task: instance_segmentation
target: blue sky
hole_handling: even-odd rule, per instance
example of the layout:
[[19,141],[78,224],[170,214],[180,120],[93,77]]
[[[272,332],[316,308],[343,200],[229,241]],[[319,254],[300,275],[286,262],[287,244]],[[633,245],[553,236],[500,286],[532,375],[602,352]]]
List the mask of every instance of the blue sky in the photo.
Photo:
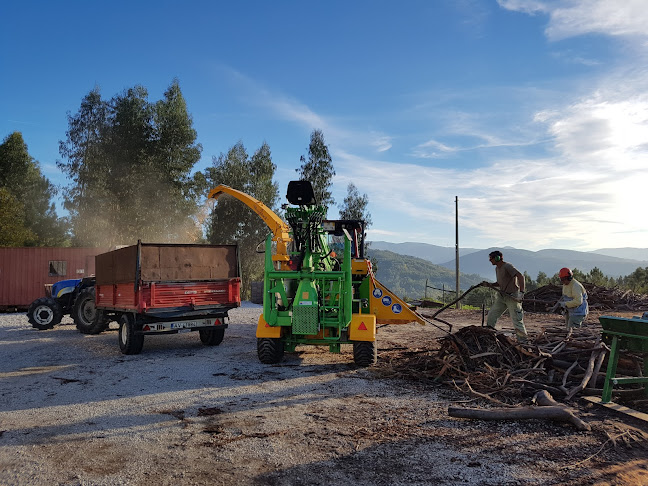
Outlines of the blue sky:
[[554,248],[589,250],[612,247],[648,247],[648,224],[643,214],[648,186],[648,14],[645,0],[550,0],[260,1],[218,2],[198,1],[28,1],[4,3],[0,20],[0,137],[21,131],[31,153],[53,184],[67,183],[56,167],[59,140],[65,140],[68,112],[76,113],[84,96],[97,85],[105,99],[139,83],[148,89],[150,101],[159,100],[174,78],[178,78],[203,149],[199,170],[212,164],[212,159],[241,140],[251,155],[266,140],[271,150],[282,197],[307,151],[311,130],[322,129],[337,173],[333,181],[336,201],[341,204],[350,181],[368,195],[373,222],[368,238],[395,242],[414,241],[453,247],[455,243],[455,197],[459,197],[460,247],[482,248],[511,246],[531,250]]

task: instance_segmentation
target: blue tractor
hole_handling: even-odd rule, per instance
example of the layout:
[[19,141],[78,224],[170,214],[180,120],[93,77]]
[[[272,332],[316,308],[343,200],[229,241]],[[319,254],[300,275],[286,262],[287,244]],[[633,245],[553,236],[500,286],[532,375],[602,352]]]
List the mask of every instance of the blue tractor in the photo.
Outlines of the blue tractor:
[[34,328],[41,330],[51,329],[61,322],[63,316],[70,314],[78,330],[85,334],[97,334],[105,330],[108,324],[104,319],[96,319],[95,296],[95,276],[79,279],[70,279],[57,282],[52,286],[51,296],[40,297],[31,303],[27,312],[28,319]]

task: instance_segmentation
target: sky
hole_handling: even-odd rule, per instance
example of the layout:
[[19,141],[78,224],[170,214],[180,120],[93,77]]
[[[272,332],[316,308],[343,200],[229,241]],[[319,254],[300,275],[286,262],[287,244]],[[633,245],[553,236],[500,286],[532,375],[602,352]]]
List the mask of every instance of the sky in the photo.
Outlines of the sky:
[[[648,182],[648,0],[495,0],[219,1],[115,0],[109,2],[24,0],[3,3],[0,18],[0,138],[19,130],[45,176],[58,187],[69,183],[55,165],[68,128],[67,115],[78,112],[82,98],[97,86],[106,100],[138,84],[147,88],[150,102],[157,101],[177,77],[203,149],[195,170],[203,170],[240,140],[251,156],[265,141],[270,146],[282,203],[314,129],[322,130],[336,170],[332,188],[337,205],[342,203],[350,182],[368,196],[372,225],[367,233],[370,240],[425,243],[455,247],[455,211],[458,206],[460,248],[512,247],[530,250],[557,248],[585,251],[624,247],[648,248],[648,226],[644,214]],[[58,215],[65,215],[60,198],[56,200]],[[337,206],[329,210],[329,218],[337,218]]]

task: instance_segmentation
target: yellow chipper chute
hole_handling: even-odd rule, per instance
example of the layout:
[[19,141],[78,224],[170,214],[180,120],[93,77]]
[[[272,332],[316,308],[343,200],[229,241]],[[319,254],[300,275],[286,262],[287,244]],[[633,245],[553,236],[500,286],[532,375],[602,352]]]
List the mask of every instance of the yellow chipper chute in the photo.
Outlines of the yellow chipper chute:
[[[285,209],[286,223],[263,203],[242,192],[223,185],[218,186],[209,193],[209,198],[217,198],[222,194],[229,194],[246,204],[264,220],[271,230],[266,240],[265,247],[263,312],[259,319],[256,333],[258,357],[262,363],[277,363],[281,361],[285,351],[291,352],[299,345],[327,345],[332,352],[339,352],[341,344],[352,344],[355,364],[368,367],[376,362],[376,324],[404,324],[414,322],[425,324],[426,319],[410,309],[408,305],[378,281],[373,275],[370,262],[364,256],[364,222],[359,220],[326,220],[326,207],[317,206],[311,184],[307,181],[291,181],[288,186],[287,200],[292,206]],[[272,255],[273,241],[277,250]]]

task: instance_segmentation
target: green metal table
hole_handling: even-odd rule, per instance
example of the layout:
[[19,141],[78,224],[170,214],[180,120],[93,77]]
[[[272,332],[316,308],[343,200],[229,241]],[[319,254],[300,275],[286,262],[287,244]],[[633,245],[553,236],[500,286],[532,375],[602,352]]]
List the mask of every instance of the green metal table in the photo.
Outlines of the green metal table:
[[[603,337],[605,342],[610,345],[610,353],[602,396],[601,403],[608,403],[611,399],[613,385],[640,383],[646,383],[645,392],[648,397],[648,360],[646,354],[648,354],[648,319],[635,317],[627,318],[612,316],[600,316],[599,320],[603,328]],[[616,372],[620,348],[644,354],[643,377],[616,378]]]

